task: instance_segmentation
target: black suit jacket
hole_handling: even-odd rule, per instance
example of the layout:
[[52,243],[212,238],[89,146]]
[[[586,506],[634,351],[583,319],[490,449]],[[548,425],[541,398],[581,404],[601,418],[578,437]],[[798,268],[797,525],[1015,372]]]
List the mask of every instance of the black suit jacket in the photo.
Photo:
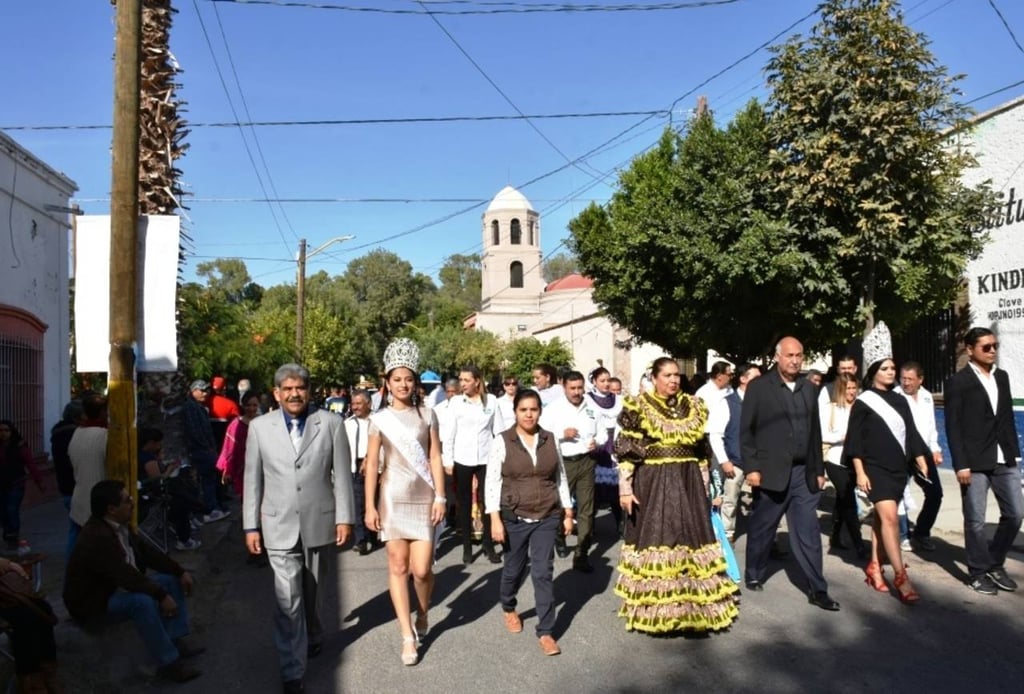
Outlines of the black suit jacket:
[[995,470],[997,462],[997,445],[1001,447],[1006,461],[1012,465],[1021,454],[1015,424],[1008,375],[1001,369],[997,369],[994,374],[998,392],[997,411],[993,412],[987,392],[969,364],[952,376],[947,382],[944,393],[945,403],[945,424],[954,470],[968,469],[979,472]]
[[[789,409],[783,397],[790,397],[785,383],[774,368],[765,376],[754,380],[747,387],[741,413],[740,436],[744,473],[761,472],[761,486],[768,491],[783,491],[788,488],[793,464],[792,443],[794,432]],[[818,406],[818,387],[803,378],[799,378],[792,395],[803,399],[805,410],[810,420],[807,424],[808,438],[805,465],[808,488],[813,492],[821,491],[817,479],[824,474]]]

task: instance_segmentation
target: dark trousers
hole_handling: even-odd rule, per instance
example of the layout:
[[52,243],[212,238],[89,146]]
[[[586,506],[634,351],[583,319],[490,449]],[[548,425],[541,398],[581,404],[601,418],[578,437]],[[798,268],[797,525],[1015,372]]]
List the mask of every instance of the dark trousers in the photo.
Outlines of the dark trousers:
[[807,485],[805,465],[793,465],[788,488],[780,493],[755,487],[752,513],[748,523],[746,557],[746,581],[763,582],[766,577],[770,551],[781,518],[785,514],[790,534],[790,546],[792,553],[808,582],[809,591],[827,591],[827,584],[823,575],[820,529],[816,513],[821,492],[812,492]]
[[[577,536],[576,556],[586,556],[592,541],[592,531],[594,516],[595,475],[595,461],[589,454],[578,459],[572,460],[566,459],[564,463],[569,490],[576,502]],[[559,544],[564,544],[565,537],[558,532]]]
[[217,494],[217,487],[219,483],[219,476],[215,466],[217,456],[211,452],[202,452],[191,454],[191,463],[195,467],[199,480],[204,513],[209,514],[218,509],[220,505]]
[[2,490],[2,498],[0,498],[2,516],[0,520],[3,526],[3,537],[9,546],[17,547],[20,533],[20,510],[25,494],[25,483],[15,483],[9,488]]
[[525,579],[528,559],[534,591],[538,621],[536,632],[538,637],[552,634],[556,617],[553,587],[553,553],[555,538],[560,532],[561,516],[555,515],[535,523],[520,521],[504,521],[507,543],[500,583],[500,600],[503,611],[508,612],[515,611],[517,604],[516,594]]
[[[1024,515],[1024,500],[1022,496],[1020,471],[1013,465],[996,465],[995,470],[983,472],[972,472],[970,485],[961,486],[964,525],[965,545],[969,575],[974,578],[996,568],[1002,568],[1007,554],[1021,526]],[[985,518],[988,492],[990,488],[995,496],[1000,510],[1000,518],[993,539],[989,543],[985,530]]]
[[914,536],[926,538],[930,536],[931,530],[935,523],[942,503],[943,491],[937,468],[931,456],[927,456],[929,484],[921,480],[917,475],[913,475],[914,480],[924,493],[924,501],[920,512],[916,520]]
[[[39,672],[43,662],[56,662],[56,647],[54,638],[53,625],[45,620],[39,612],[25,605],[16,605],[0,609],[0,616],[11,625],[10,644],[17,675],[24,675]],[[49,604],[42,600],[34,600],[40,610],[53,614]]]
[[841,533],[842,527],[846,526],[855,547],[864,545],[857,511],[855,474],[852,469],[833,463],[826,463],[826,471],[836,491],[836,499],[833,514],[833,534],[838,540]]
[[[454,466],[454,479],[456,490],[458,524],[461,533],[464,551],[470,551],[472,546],[472,516],[473,480],[475,476],[482,497],[485,489],[486,465],[473,466],[461,465],[456,462]],[[486,551],[493,551],[493,542],[491,538],[491,523],[489,514],[482,513],[483,531],[482,544]]]
[[365,478],[363,474],[358,471],[352,474],[352,488],[354,497],[356,517],[354,527],[354,541],[356,545],[360,545],[371,540],[370,535],[365,525]]

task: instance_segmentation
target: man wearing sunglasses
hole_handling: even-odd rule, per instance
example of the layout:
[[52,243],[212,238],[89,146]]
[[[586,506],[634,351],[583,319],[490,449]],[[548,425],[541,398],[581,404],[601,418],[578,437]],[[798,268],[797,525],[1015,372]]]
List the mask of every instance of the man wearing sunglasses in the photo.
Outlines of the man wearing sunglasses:
[[[1004,561],[1024,519],[1024,499],[1017,462],[1020,456],[1008,376],[996,366],[999,344],[993,332],[987,328],[975,327],[967,332],[964,341],[969,363],[949,380],[945,389],[945,420],[952,461],[961,489],[968,570],[968,586],[976,592],[994,596],[999,590],[1014,591],[1018,584],[1005,572]],[[985,523],[987,498],[990,487],[996,498],[1000,512],[1000,520],[991,542],[986,538]]]

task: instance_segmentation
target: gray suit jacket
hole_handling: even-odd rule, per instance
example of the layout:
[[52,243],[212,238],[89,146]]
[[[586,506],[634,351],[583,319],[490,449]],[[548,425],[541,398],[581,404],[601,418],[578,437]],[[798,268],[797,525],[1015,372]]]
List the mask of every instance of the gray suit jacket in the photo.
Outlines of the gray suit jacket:
[[324,410],[311,410],[307,417],[300,451],[295,453],[282,411],[273,411],[256,418],[250,423],[247,437],[243,501],[243,528],[248,529],[262,528],[264,546],[270,549],[290,550],[301,540],[304,547],[317,547],[335,543],[335,524],[354,524],[355,515],[350,468],[350,452],[341,417]]

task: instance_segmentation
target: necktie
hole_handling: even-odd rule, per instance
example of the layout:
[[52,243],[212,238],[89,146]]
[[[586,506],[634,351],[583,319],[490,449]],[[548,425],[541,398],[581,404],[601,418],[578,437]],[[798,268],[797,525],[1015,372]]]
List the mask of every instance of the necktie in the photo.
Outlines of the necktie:
[[294,450],[298,453],[301,446],[302,436],[299,430],[299,423],[297,419],[292,419],[290,422],[290,436]]

